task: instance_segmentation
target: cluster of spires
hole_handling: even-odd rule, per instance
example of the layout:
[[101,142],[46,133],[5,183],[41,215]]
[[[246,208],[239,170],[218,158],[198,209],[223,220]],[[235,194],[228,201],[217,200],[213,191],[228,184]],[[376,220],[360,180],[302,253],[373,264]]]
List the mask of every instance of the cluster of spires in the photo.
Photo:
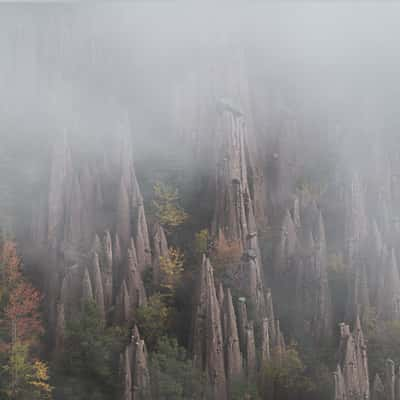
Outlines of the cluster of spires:
[[[285,342],[279,326],[279,321],[275,320],[270,292],[266,295],[266,306],[264,316],[257,321],[249,320],[246,297],[238,297],[235,308],[230,288],[224,288],[220,282],[217,290],[214,278],[213,268],[208,258],[204,255],[194,301],[192,332],[192,347],[194,366],[206,371],[213,392],[214,398],[225,399],[229,398],[229,389],[233,383],[241,380],[254,378],[257,372],[267,361],[271,360],[271,354],[275,355],[275,361],[279,359],[285,351]],[[260,342],[257,347],[261,351],[256,353],[256,346],[254,328],[255,323],[260,323]]]
[[[354,174],[335,195],[343,196],[333,203],[343,205],[339,210],[329,210],[322,195],[319,203],[305,190],[300,190],[292,197],[294,177],[288,168],[293,152],[280,137],[273,159],[278,171],[278,185],[268,187],[271,206],[284,205],[276,221],[271,221],[278,233],[274,238],[273,277],[275,286],[282,286],[292,296],[288,300],[295,309],[296,326],[313,334],[317,340],[332,335],[332,309],[327,277],[327,250],[325,226],[334,227],[336,222],[344,239],[338,246],[347,267],[349,291],[346,321],[357,316],[353,334],[347,325],[341,325],[340,361],[335,376],[335,400],[348,400],[355,396],[380,400],[393,400],[400,396],[393,364],[388,361],[384,379],[376,375],[371,391],[369,387],[365,342],[360,321],[371,305],[377,308],[379,319],[400,320],[400,278],[397,264],[399,229],[391,226],[388,216],[391,201],[389,185],[379,193],[371,193],[363,186],[359,174]],[[135,308],[147,302],[141,273],[151,265],[155,281],[159,281],[159,258],[168,255],[168,246],[164,231],[158,224],[149,230],[139,187],[134,170],[129,133],[118,135],[114,148],[104,160],[73,167],[71,151],[64,136],[54,148],[48,193],[35,217],[32,234],[39,246],[48,247],[53,268],[49,285],[50,304],[58,304],[52,312],[56,347],[62,347],[65,321],[73,316],[87,300],[94,300],[107,323],[130,324],[134,319]],[[191,339],[194,364],[207,372],[215,398],[229,398],[230,383],[238,377],[250,378],[264,362],[270,359],[272,352],[283,353],[286,347],[278,322],[275,318],[271,292],[266,287],[258,236],[260,222],[265,220],[265,183],[254,147],[255,138],[248,102],[240,101],[241,112],[225,101],[220,101],[214,118],[202,114],[204,121],[217,121],[212,130],[214,149],[210,152],[215,170],[211,175],[215,193],[215,203],[211,234],[216,241],[237,244],[241,252],[241,261],[231,269],[239,285],[233,287],[244,295],[233,301],[230,288],[214,281],[213,269],[207,256],[203,259],[194,304]],[[146,391],[149,385],[145,346],[134,327],[131,341],[124,354],[125,400],[134,400],[137,388]],[[260,355],[256,357],[254,323],[260,324]],[[257,321],[248,320],[248,304],[255,306]],[[293,148],[293,134],[289,130],[286,135]],[[244,94],[246,86],[240,78],[240,91]],[[326,196],[333,196],[328,189]]]

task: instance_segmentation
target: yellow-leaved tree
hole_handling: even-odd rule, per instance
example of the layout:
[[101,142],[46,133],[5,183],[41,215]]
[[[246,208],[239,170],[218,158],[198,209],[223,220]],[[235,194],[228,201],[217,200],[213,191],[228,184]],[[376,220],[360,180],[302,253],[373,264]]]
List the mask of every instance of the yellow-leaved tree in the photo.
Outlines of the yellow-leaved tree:
[[163,257],[162,255],[160,258],[161,286],[172,294],[176,288],[181,279],[183,271],[184,259],[183,253],[178,249],[170,246],[168,256]]
[[175,188],[168,184],[158,181],[153,185],[154,197],[153,202],[154,214],[158,221],[163,227],[167,233],[171,233],[175,229],[186,221],[188,216],[186,212],[179,206],[179,192],[177,188]]

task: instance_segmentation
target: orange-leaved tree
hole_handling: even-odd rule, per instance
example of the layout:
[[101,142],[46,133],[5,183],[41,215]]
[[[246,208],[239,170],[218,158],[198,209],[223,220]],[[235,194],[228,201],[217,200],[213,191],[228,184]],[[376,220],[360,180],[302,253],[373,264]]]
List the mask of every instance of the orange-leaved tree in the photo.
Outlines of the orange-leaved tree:
[[15,242],[5,241],[0,250],[0,359],[2,366],[0,371],[4,382],[0,388],[4,397],[12,400],[35,399],[48,399],[51,395],[51,388],[48,382],[47,368],[41,368],[38,374],[38,365],[45,365],[35,357],[40,336],[44,331],[39,309],[41,298],[39,291],[33,287],[23,275],[21,269],[21,259],[18,257]]

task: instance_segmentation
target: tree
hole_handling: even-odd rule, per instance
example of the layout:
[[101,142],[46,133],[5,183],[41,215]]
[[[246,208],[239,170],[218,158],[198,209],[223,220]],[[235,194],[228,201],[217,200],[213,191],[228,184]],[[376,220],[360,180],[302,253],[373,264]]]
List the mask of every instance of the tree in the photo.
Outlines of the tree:
[[147,345],[150,351],[155,347],[159,339],[167,333],[169,324],[170,314],[170,308],[165,303],[164,296],[159,293],[157,293],[149,297],[147,304],[142,306],[137,309],[137,321],[139,329],[145,339]]
[[281,400],[293,398],[307,398],[314,388],[312,383],[305,373],[305,367],[295,347],[291,346],[281,356],[274,355],[271,360],[265,364],[262,372],[263,388],[262,386],[263,398],[272,400],[279,399]]
[[153,187],[154,193],[154,199],[152,203],[154,210],[154,214],[158,221],[163,227],[167,233],[171,233],[175,229],[184,223],[187,219],[188,215],[179,205],[179,193],[177,189],[167,184],[160,182],[156,182]]
[[207,229],[203,229],[195,233],[194,247],[196,256],[200,261],[203,254],[207,253],[208,249],[209,234]]
[[13,400],[32,399],[50,399],[52,389],[48,383],[48,372],[46,364],[34,357],[40,335],[44,332],[39,310],[41,298],[40,294],[24,277],[21,271],[21,260],[17,255],[15,242],[5,241],[0,252],[0,355],[3,366],[1,371],[7,383],[2,388],[5,397]]
[[67,322],[65,333],[64,351],[60,358],[57,379],[56,394],[66,399],[77,400],[102,399],[112,399],[116,398],[119,388],[118,370],[119,356],[122,350],[125,337],[124,332],[118,328],[107,328],[95,303],[91,301],[84,304],[82,312],[78,319]]
[[165,257],[161,256],[160,259],[161,283],[161,287],[167,290],[171,294],[173,293],[181,279],[183,271],[183,266],[184,260],[183,253],[178,249],[170,246],[168,256]]
[[207,387],[204,374],[193,367],[193,363],[189,358],[185,349],[179,346],[175,338],[161,337],[158,341],[156,348],[151,354],[149,363],[153,386],[154,398],[161,400],[194,400],[207,398]]
[[383,373],[385,368],[385,363],[388,358],[392,359],[396,364],[396,365],[400,363],[400,321],[380,321],[374,325],[367,334],[368,344],[368,362],[371,375],[372,377],[377,373]]

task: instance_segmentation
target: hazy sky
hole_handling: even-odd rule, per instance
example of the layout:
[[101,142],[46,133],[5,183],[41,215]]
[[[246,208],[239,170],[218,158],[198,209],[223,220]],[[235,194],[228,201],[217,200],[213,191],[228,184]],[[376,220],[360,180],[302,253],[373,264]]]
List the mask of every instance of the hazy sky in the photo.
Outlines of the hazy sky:
[[264,113],[273,113],[276,93],[287,108],[295,115],[316,122],[331,131],[327,121],[335,121],[354,136],[387,132],[396,136],[400,125],[399,111],[400,81],[398,77],[400,69],[400,4],[392,2],[272,2],[265,4],[258,2],[223,2],[217,5],[180,2],[111,2],[107,3],[33,4],[0,4],[0,152],[16,160],[16,167],[23,176],[34,177],[53,135],[68,131],[81,147],[95,148],[98,137],[110,136],[118,123],[128,120],[135,139],[135,150],[140,159],[147,159],[147,152],[175,129],[171,121],[171,105],[174,88],[190,74],[200,74],[203,82],[208,80],[200,66],[219,62],[220,52],[228,56],[231,49],[242,49],[251,93]]

